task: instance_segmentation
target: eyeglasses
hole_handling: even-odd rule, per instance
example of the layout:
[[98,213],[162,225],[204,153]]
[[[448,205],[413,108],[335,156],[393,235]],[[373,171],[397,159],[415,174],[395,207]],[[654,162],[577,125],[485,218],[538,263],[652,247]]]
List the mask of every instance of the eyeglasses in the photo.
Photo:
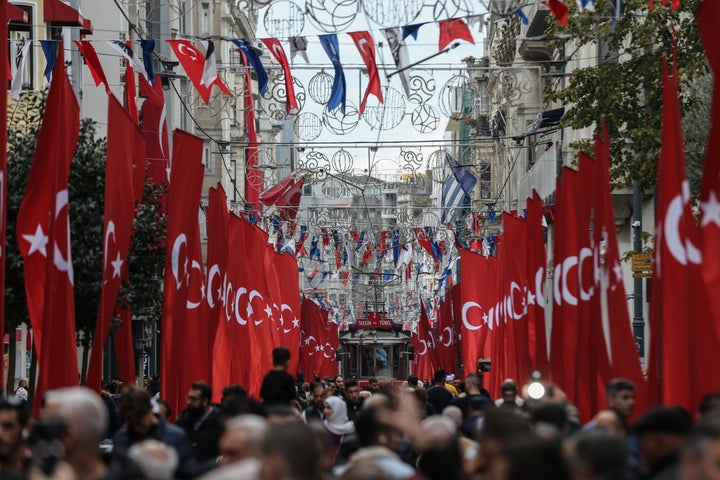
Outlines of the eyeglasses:
[[187,396],[186,398],[188,402],[194,402],[198,400],[200,400],[200,396],[188,395]]

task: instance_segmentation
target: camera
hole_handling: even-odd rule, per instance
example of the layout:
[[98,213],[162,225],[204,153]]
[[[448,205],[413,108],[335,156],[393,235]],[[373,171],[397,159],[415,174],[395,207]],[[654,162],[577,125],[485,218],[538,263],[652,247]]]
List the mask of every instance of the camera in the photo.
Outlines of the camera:
[[492,360],[489,358],[480,358],[477,362],[477,372],[482,373],[486,373],[491,371],[491,366]]

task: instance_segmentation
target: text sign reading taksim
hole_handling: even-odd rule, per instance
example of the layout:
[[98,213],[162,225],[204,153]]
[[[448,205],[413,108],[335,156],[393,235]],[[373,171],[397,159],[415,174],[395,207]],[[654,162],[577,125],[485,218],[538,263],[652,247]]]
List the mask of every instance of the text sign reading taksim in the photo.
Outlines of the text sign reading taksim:
[[388,318],[383,318],[380,313],[376,312],[369,312],[367,318],[357,318],[357,324],[358,328],[367,329],[392,329],[392,319]]

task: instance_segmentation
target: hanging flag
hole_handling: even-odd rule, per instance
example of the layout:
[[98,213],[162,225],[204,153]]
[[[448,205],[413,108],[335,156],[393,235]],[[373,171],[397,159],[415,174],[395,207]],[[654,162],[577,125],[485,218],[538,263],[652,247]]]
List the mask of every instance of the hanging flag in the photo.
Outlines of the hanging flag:
[[420,378],[428,379],[433,377],[434,372],[440,368],[437,356],[435,339],[429,322],[425,308],[424,303],[421,298],[420,305],[420,317],[418,321],[416,335],[413,335],[411,341],[415,351],[415,356],[413,362],[413,374]]
[[297,111],[301,110],[297,102],[294,85],[289,63],[282,45],[278,39],[270,38],[265,38],[260,40],[262,41],[283,69],[285,83],[286,97],[286,112],[289,114],[293,108]]
[[337,374],[338,369],[335,357],[335,353],[338,348],[337,329],[332,327],[328,319],[329,312],[323,309],[311,299],[304,297],[301,306],[301,339],[299,371],[304,373],[306,378],[311,379],[315,377],[333,376]]
[[274,326],[273,331],[276,335],[272,344],[285,346],[290,352],[290,364],[287,371],[294,376],[298,369],[300,357],[300,340],[301,336],[300,321],[301,313],[299,279],[297,272],[298,266],[297,261],[292,255],[275,252],[269,243],[266,247],[265,266],[271,298]]
[[184,326],[190,283],[192,255],[191,246],[192,236],[197,226],[199,203],[203,177],[203,168],[202,159],[204,143],[202,139],[181,130],[175,130],[173,134],[173,156],[170,186],[167,231],[167,250],[163,293],[162,342],[161,346],[163,371],[161,378],[161,389],[163,396],[170,404],[173,412],[181,412],[185,404],[182,398],[188,387],[179,384],[180,376],[181,356],[186,353],[183,349],[183,341],[189,331]]
[[260,202],[267,206],[277,206],[281,220],[293,222],[293,226],[290,235],[294,232],[294,221],[296,217],[301,199],[305,176],[296,181],[297,175],[294,171],[291,175],[283,179],[276,185],[270,188],[261,194],[259,198]]
[[258,140],[256,128],[255,103],[252,91],[252,80],[246,56],[241,51],[241,55],[245,68],[245,87],[243,91],[244,122],[248,140],[248,145],[245,151],[246,170],[245,179],[245,193],[246,201],[250,204],[252,209],[260,209],[259,198],[260,192],[264,185],[264,173],[261,169],[257,168],[258,162]]
[[[143,84],[144,81],[141,76],[140,94],[147,97],[141,108],[142,123],[141,127],[145,138],[145,159],[146,175],[154,185],[169,185],[170,169],[169,157],[170,157],[166,116],[166,109],[164,99],[164,94],[159,75],[152,86],[148,83]],[[167,212],[167,194],[161,202],[163,206],[163,211]],[[147,90],[153,90],[155,94],[151,95]]]
[[14,100],[19,100],[23,85],[24,69],[29,49],[32,43],[31,40],[25,39],[23,40],[11,40],[11,50],[12,54],[11,67],[12,78],[11,87],[11,93]]
[[[472,15],[467,18],[467,23],[469,28],[473,28],[477,27],[479,33],[483,33],[483,25],[485,14],[479,14],[477,15]],[[527,18],[525,18],[524,24],[528,24]],[[522,10],[517,9],[521,14],[524,17],[522,14]]]
[[134,344],[132,332],[132,315],[129,306],[121,308],[118,308],[115,313],[115,319],[119,318],[121,323],[113,337],[115,353],[120,377],[124,385],[129,385],[133,383],[137,380],[137,370],[135,366]]
[[47,81],[49,82],[51,78],[51,74],[57,57],[57,48],[58,40],[40,40],[41,47],[43,51],[46,62],[46,66],[43,74]]
[[420,27],[426,24],[428,22],[424,22],[420,23],[408,25],[402,27],[402,40],[406,39],[408,36],[412,36],[414,40],[417,40]]
[[107,44],[119,53],[141,74],[149,81],[148,72],[146,71],[144,63],[135,55],[131,45],[127,42],[120,40],[108,40]]
[[374,41],[370,33],[366,31],[361,32],[349,32],[348,35],[352,38],[362,57],[368,71],[369,82],[362,99],[360,106],[360,114],[364,113],[368,97],[371,93],[377,97],[380,103],[384,103],[378,70],[375,58],[375,50]]
[[102,384],[103,351],[109,333],[121,283],[127,271],[127,258],[133,227],[133,221],[135,210],[135,191],[127,186],[133,184],[133,167],[135,150],[126,146],[140,144],[143,155],[145,150],[143,137],[133,120],[125,111],[113,95],[109,95],[107,153],[105,181],[105,199],[103,237],[103,264],[101,292],[86,385],[100,393]]
[[143,62],[145,69],[146,73],[145,78],[151,85],[154,84],[155,78],[154,70],[153,55],[155,47],[155,39],[145,39],[139,41],[141,48],[143,52]]
[[85,40],[75,41],[74,42],[82,55],[94,81],[96,86],[99,86],[101,83],[105,85],[106,92],[111,91],[103,69],[92,42]]
[[455,339],[455,327],[453,323],[451,292],[449,291],[445,296],[440,305],[438,313],[438,318],[435,337],[436,341],[436,354],[438,363],[437,367],[443,369],[447,372],[458,372],[458,356],[457,347]]
[[[124,96],[124,104],[127,111],[135,123],[138,124],[139,120],[136,98],[137,96],[137,90],[135,80],[135,74],[132,62],[126,59],[125,81]],[[128,41],[128,48],[130,48],[130,41]]]
[[327,106],[327,110],[331,111],[341,105],[341,112],[345,115],[346,101],[346,81],[342,65],[340,60],[338,39],[336,34],[319,35],[319,37],[322,47],[330,59],[333,65],[335,74],[330,96]]
[[402,33],[400,28],[388,28],[382,30],[387,40],[399,75],[404,92],[409,97],[411,93],[410,85],[409,62],[409,57],[406,46],[402,37]]
[[289,39],[291,56],[291,60],[294,60],[295,56],[299,54],[303,57],[306,63],[310,63],[307,54],[307,41],[306,37],[302,36],[298,36],[296,37],[290,37]]
[[73,294],[73,272],[70,246],[68,176],[79,133],[79,108],[65,69],[62,42],[59,49],[60,55],[55,67],[26,189],[19,211],[16,229],[20,251],[24,261],[24,275],[29,314],[34,333],[39,375],[35,397],[34,410],[39,412],[40,400],[46,391],[78,384],[78,379],[75,314]]
[[589,11],[594,12],[595,10],[594,0],[576,0],[577,4],[578,11],[582,11],[585,10]]
[[178,60],[185,70],[187,75],[197,90],[200,96],[207,105],[209,102],[212,84],[218,86],[223,93],[230,95],[230,91],[223,81],[216,75],[215,80],[209,85],[203,84],[203,76],[205,69],[205,56],[187,40],[166,40],[170,45]]
[[475,42],[466,22],[460,18],[454,18],[439,22],[439,27],[440,31],[439,38],[439,51],[443,51],[453,40],[464,40],[469,42],[474,45]]
[[459,162],[446,153],[445,158],[446,163],[451,173],[448,178],[443,184],[442,195],[442,223],[445,223],[450,218],[463,213],[457,211],[470,206],[472,199],[472,192],[477,182],[477,178],[466,168],[459,164]]
[[210,40],[202,40],[201,42],[206,49],[204,65],[203,66],[203,73],[201,79],[201,83],[207,87],[211,87],[213,83],[217,78],[217,69],[214,43]]
[[701,246],[703,256],[702,271],[711,304],[715,324],[720,326],[720,259],[716,253],[717,247],[720,243],[720,80],[720,40],[718,36],[719,32],[715,23],[720,14],[720,3],[709,0],[704,0],[697,12],[697,19],[700,29],[701,36],[708,61],[714,75],[710,131],[706,150],[700,199],[701,220],[700,218]]
[[[542,4],[549,8],[559,23],[565,26],[568,26],[568,21],[569,9],[566,4],[559,0],[541,0]],[[610,0],[614,2],[618,2],[621,0]]]
[[268,80],[268,76],[264,67],[257,53],[252,45],[247,40],[241,39],[231,41],[243,52],[243,53],[247,59],[248,63],[252,66],[255,71],[257,76],[258,88],[261,95],[265,95],[267,88]]
[[[6,280],[5,269],[6,263],[7,221],[7,205],[8,191],[7,184],[8,166],[7,143],[7,114],[5,114],[5,121],[0,122],[0,291],[5,292]],[[3,2],[0,6],[0,38],[8,38],[8,19],[7,2]],[[0,78],[6,78],[9,73],[8,50],[4,48],[0,54]],[[5,294],[0,299],[0,332],[5,332]],[[7,95],[3,95],[0,101],[0,112],[7,112]],[[4,382],[3,372],[0,372],[0,386]]]

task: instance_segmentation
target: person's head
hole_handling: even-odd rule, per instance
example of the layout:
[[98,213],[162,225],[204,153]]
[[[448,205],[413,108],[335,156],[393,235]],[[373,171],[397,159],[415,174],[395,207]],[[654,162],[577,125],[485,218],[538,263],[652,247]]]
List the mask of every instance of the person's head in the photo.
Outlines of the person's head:
[[279,368],[283,370],[287,369],[290,363],[291,355],[289,349],[283,346],[278,346],[273,349],[272,354],[272,359],[274,368]]
[[322,410],[324,406],[324,400],[326,396],[326,389],[323,383],[318,382],[311,385],[311,401],[313,406],[317,409]]
[[23,388],[27,389],[29,384],[27,379],[23,379],[25,378],[21,379],[20,379],[18,383],[18,388]]
[[348,421],[346,404],[342,399],[336,396],[329,396],[325,398],[324,407],[324,411],[325,419],[336,423]]
[[606,399],[608,407],[615,409],[627,417],[631,416],[634,410],[635,404],[635,399],[636,385],[631,381],[626,379],[618,378],[613,380],[606,386]]
[[192,384],[188,392],[186,399],[188,412],[191,418],[198,419],[202,417],[211,407],[212,389],[206,382],[199,381]]
[[489,478],[502,478],[508,480],[545,480],[551,478],[555,480],[570,480],[571,476],[562,455],[559,442],[539,437],[533,434],[528,434],[513,439],[504,444],[500,457],[489,465]]
[[627,437],[628,426],[625,418],[621,413],[614,409],[610,408],[611,409],[602,410],[596,414],[592,421],[594,428],[603,430],[623,440]]
[[226,465],[236,463],[249,457],[258,455],[260,452],[262,441],[268,429],[269,425],[266,419],[256,415],[242,415],[229,420],[225,426],[225,430],[220,439],[218,445],[220,456],[218,463],[221,465]]
[[30,415],[27,403],[18,397],[0,398],[0,466],[12,461],[22,454],[24,447],[24,441],[23,432],[29,420]]
[[227,400],[238,398],[243,398],[243,399],[248,397],[246,389],[240,384],[232,384],[223,388],[222,392],[221,405]]
[[147,388],[150,382],[150,379],[147,376],[143,377],[142,385]]
[[408,386],[413,387],[418,387],[418,381],[419,381],[418,377],[414,375],[410,375],[407,380]]
[[465,391],[470,395],[476,395],[481,394],[482,384],[481,378],[476,374],[469,374],[465,380]]
[[167,421],[171,417],[172,413],[172,409],[170,405],[166,400],[162,399],[157,399],[155,402],[158,408],[158,412],[162,419]]
[[126,427],[136,435],[142,437],[146,435],[153,426],[157,424],[159,420],[153,413],[151,401],[151,396],[148,390],[136,385],[131,385],[125,387],[118,401],[117,407],[120,414],[124,419]]
[[435,371],[433,378],[433,385],[436,386],[441,386],[445,384],[446,374],[446,372],[442,369],[440,369]]
[[368,405],[367,402],[364,407],[359,411],[354,421],[356,438],[360,447],[383,446],[393,450],[399,434],[391,427],[382,421],[383,417],[392,414],[391,408],[379,403]]
[[356,405],[360,403],[360,391],[359,386],[357,381],[351,379],[346,382],[345,387],[345,397],[347,402],[351,404]]
[[515,410],[503,409],[490,409],[485,412],[482,428],[478,434],[478,440],[483,453],[483,458],[489,468],[494,461],[500,457],[504,449],[517,438],[529,435],[531,431],[530,425],[526,419],[515,413]]
[[337,389],[341,390],[345,388],[345,383],[346,383],[342,375],[336,375],[334,379],[334,383]]
[[268,478],[303,480],[309,480],[317,478],[318,473],[319,457],[318,446],[310,427],[302,422],[293,422],[280,425],[274,425],[269,428],[262,442],[260,458],[263,466],[263,475]]
[[463,460],[457,435],[455,423],[447,417],[440,415],[434,415],[423,420],[420,427],[426,443],[418,460],[418,468],[427,479],[434,480],[462,477]]
[[720,392],[714,392],[703,395],[700,402],[699,409],[699,416],[702,418],[712,415],[720,418]]
[[655,407],[645,412],[632,427],[638,437],[638,448],[643,464],[651,468],[668,456],[680,451],[684,446],[693,427],[691,415],[681,407]]
[[148,439],[131,446],[128,451],[128,457],[136,463],[147,479],[156,480],[172,480],[179,463],[178,455],[175,449],[159,441],[152,439]]
[[564,446],[569,467],[575,479],[616,479],[621,480],[629,478],[629,472],[628,451],[624,441],[608,431],[594,429],[581,432],[571,438]]
[[65,426],[66,432],[62,440],[66,451],[66,457],[72,457],[76,452],[96,453],[99,444],[107,430],[109,414],[100,396],[90,389],[83,387],[71,387],[46,392],[44,399],[44,405],[41,417],[44,422],[60,422]]
[[336,387],[335,383],[331,382],[325,384],[325,390],[326,388],[325,395],[326,397],[335,395],[337,391],[337,387]]
[[681,478],[688,480],[720,480],[720,419],[714,418],[710,420],[702,422],[693,432],[690,436],[684,451],[681,463]]
[[512,379],[506,379],[501,386],[501,394],[503,402],[512,404],[516,402],[518,394],[518,387],[516,382]]
[[265,408],[266,417],[269,424],[278,424],[298,421],[302,421],[302,417],[299,411],[295,408],[289,405],[281,404],[274,404],[276,405],[271,405]]
[[380,391],[380,386],[379,382],[377,378],[371,377],[368,382],[368,388],[372,393],[376,393]]

